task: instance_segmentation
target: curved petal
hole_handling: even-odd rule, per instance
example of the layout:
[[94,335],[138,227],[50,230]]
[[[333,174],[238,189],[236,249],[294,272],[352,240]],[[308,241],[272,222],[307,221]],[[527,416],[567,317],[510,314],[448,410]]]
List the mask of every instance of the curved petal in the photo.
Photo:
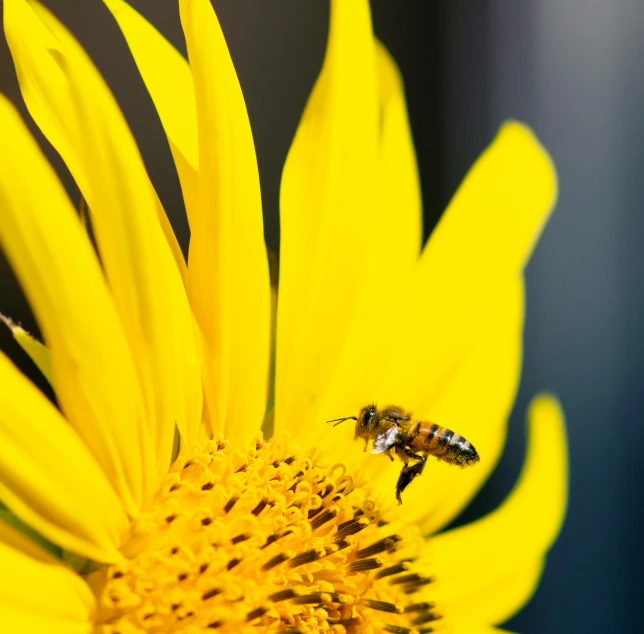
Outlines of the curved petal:
[[4,387],[0,393],[0,499],[22,520],[52,542],[92,559],[100,561],[116,561],[120,559],[118,548],[127,529],[128,523],[122,506],[104,474],[82,441],[49,401],[33,386],[5,356],[0,353],[0,384]]
[[375,48],[368,1],[343,2],[336,0],[331,5],[330,33],[323,68],[310,97],[287,158],[282,177],[280,204],[281,234],[277,335],[276,400],[276,428],[296,431],[310,423],[312,409],[326,389],[347,340],[352,322],[364,297],[373,250],[384,250],[385,245],[373,243],[371,221],[376,202],[378,155],[378,89]]
[[0,577],[0,618],[5,632],[50,632],[64,634],[88,634],[93,631],[94,598],[89,588],[82,579],[26,539],[5,525],[0,525],[0,567],[4,572]]
[[180,0],[180,12],[194,82],[199,140],[199,162],[197,205],[191,216],[192,233],[189,257],[189,285],[191,301],[205,339],[204,374],[210,419],[215,429],[224,429],[227,437],[245,443],[259,432],[266,406],[270,339],[270,289],[267,256],[264,242],[259,177],[251,130],[242,93],[223,34],[209,0]]
[[52,379],[51,356],[49,351],[45,346],[12,320],[0,313],[0,319],[10,330],[14,339],[31,359],[49,383],[52,384]]
[[[375,201],[370,222],[373,247],[366,256],[368,272],[361,289],[362,301],[357,305],[355,318],[349,326],[347,339],[326,388],[310,410],[309,418],[290,422],[298,441],[306,445],[319,445],[337,451],[337,434],[330,434],[328,429],[320,423],[329,418],[339,416],[335,412],[351,411],[357,406],[372,401],[378,396],[379,346],[391,313],[399,307],[400,296],[417,263],[421,239],[421,207],[420,186],[413,144],[406,110],[402,80],[394,61],[381,43],[376,41],[376,62],[381,120],[379,143]],[[349,436],[347,431],[347,444],[350,448]]]
[[89,205],[93,227],[109,283],[127,335],[143,388],[147,417],[156,445],[160,473],[166,468],[170,458],[176,422],[183,434],[194,439],[200,421],[202,389],[195,331],[185,289],[158,219],[158,202],[133,138],[111,93],[79,44],[49,12],[35,1],[9,0],[5,5],[5,27],[25,100],[37,123],[63,156]]
[[181,184],[189,220],[194,204],[196,181],[196,173],[198,169],[198,149],[196,107],[193,83],[189,65],[183,57],[151,24],[124,0],[103,0],[120,27],[155,106],[168,139]]
[[[425,534],[435,533],[462,510],[487,479],[497,463],[505,442],[507,420],[512,408],[519,382],[521,365],[524,313],[524,286],[522,275],[505,282],[498,281],[498,299],[491,308],[477,340],[473,341],[465,356],[458,364],[448,382],[428,412],[417,412],[421,420],[429,420],[451,429],[467,438],[476,448],[481,459],[478,464],[462,470],[438,461],[430,457],[422,477],[424,482],[431,483],[432,495],[428,497],[425,488],[419,483],[409,487],[404,496],[405,515],[420,526]],[[396,468],[384,478],[378,478],[380,487],[391,496],[401,465],[396,462]],[[372,460],[371,469],[376,468]]]
[[407,112],[403,82],[400,72],[394,60],[382,43],[376,40],[376,64],[379,92],[380,125],[376,193],[376,212],[372,220],[381,225],[374,231],[378,241],[371,253],[375,272],[370,274],[369,280],[374,287],[374,292],[385,289],[395,291],[400,284],[408,279],[418,261],[422,237],[422,210],[421,189],[415,151]]
[[[74,104],[68,83],[59,65],[63,52],[60,41],[34,17],[34,11],[46,19],[48,15],[37,2],[30,0],[8,0],[4,5],[4,26],[6,36],[16,68],[22,94],[28,109],[43,133],[62,157],[81,190],[85,195],[88,169],[76,138],[79,133],[77,128],[78,122],[74,120]],[[173,231],[160,203],[155,207],[167,241],[179,270],[185,273],[185,261]]]
[[150,479],[152,465],[138,381],[122,327],[88,237],[60,183],[13,106],[0,94],[0,128],[3,132],[0,160],[0,243],[30,302],[51,353],[53,382],[62,409],[94,454],[130,512],[134,514],[142,501],[145,482]]
[[429,412],[480,334],[494,305],[500,301],[498,282],[521,271],[552,208],[556,195],[556,177],[550,157],[528,129],[517,123],[507,123],[473,167],[457,192],[425,248],[413,281],[400,304],[406,309],[396,312],[391,337],[387,337],[387,349],[381,353],[381,376],[386,401],[399,402],[415,412]]
[[[430,554],[427,563],[440,582],[436,587],[437,597],[451,614],[466,609],[470,618],[479,622],[495,623],[505,619],[530,597],[537,584],[543,557],[557,536],[564,517],[567,497],[567,453],[563,414],[557,401],[552,396],[539,396],[534,399],[529,409],[529,439],[528,455],[520,478],[514,490],[500,508],[479,521],[432,537],[429,543]],[[487,601],[479,601],[479,597],[485,597]]]

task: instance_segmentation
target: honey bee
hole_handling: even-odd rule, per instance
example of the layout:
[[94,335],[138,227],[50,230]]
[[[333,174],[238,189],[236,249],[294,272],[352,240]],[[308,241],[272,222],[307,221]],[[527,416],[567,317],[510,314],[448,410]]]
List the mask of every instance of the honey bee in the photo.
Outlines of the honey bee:
[[385,453],[393,462],[395,454],[404,462],[396,487],[396,496],[398,503],[402,504],[401,495],[413,480],[423,472],[428,456],[433,456],[439,460],[462,467],[474,465],[479,461],[479,456],[473,445],[462,436],[446,428],[430,422],[412,420],[412,414],[397,406],[391,405],[379,410],[374,403],[362,408],[358,417],[352,416],[330,420],[334,427],[347,420],[356,420],[355,439],[362,437],[365,441],[365,452],[369,444],[373,440],[372,454]]

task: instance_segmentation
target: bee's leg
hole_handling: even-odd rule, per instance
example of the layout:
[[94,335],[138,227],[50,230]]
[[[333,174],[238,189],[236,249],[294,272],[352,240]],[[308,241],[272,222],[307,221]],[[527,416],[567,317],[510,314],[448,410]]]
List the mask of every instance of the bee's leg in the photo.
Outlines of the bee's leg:
[[368,447],[369,441],[368,439],[365,439],[365,445],[363,451],[364,452],[366,452]]
[[402,469],[396,485],[396,497],[399,504],[402,504],[401,494],[418,475],[422,474],[427,458],[425,457],[414,454],[420,461],[412,465],[405,464]]
[[427,457],[425,456],[421,456],[421,461],[415,465],[414,466],[416,469],[415,473],[415,477],[421,475],[424,469],[425,465],[427,461]]
[[426,459],[426,457],[420,454],[416,453],[406,446],[403,441],[400,441],[395,444],[396,451],[400,459],[407,464],[411,460],[420,462],[424,462]]
[[397,448],[399,450],[403,453],[410,459],[415,460],[421,462],[425,462],[426,458],[420,454],[414,452],[403,444],[399,444]]

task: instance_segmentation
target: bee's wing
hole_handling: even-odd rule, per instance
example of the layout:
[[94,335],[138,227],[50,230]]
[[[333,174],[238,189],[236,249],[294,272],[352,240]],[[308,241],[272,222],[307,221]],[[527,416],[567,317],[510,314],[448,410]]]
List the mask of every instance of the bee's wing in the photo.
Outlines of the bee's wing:
[[398,430],[398,425],[392,425],[388,430],[378,435],[374,443],[372,450],[372,454],[377,454],[382,453],[390,449],[395,443]]

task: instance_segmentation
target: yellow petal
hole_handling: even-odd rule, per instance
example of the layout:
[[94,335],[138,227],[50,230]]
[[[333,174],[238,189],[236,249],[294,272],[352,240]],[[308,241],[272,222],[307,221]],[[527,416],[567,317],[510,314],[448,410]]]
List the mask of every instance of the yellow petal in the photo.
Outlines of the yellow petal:
[[326,389],[365,298],[374,250],[388,259],[388,243],[374,238],[372,219],[378,195],[379,102],[375,47],[370,18],[369,4],[366,0],[350,2],[335,0],[331,5],[330,33],[323,68],[307,105],[285,164],[282,180],[280,205],[281,233],[277,336],[276,400],[275,421],[277,430],[287,428],[294,430],[310,424],[312,409]]
[[6,526],[0,526],[0,568],[4,572],[0,577],[0,617],[4,632],[51,632],[57,634],[88,634],[93,631],[94,598],[89,588],[82,579],[41,550],[35,548],[22,537]]
[[[59,65],[65,59],[61,43],[36,19],[24,0],[8,0],[4,5],[4,29],[14,62],[24,100],[30,113],[45,136],[60,154],[84,195],[87,191],[88,167],[77,137],[81,134],[78,126],[83,123],[75,119],[76,114],[72,94],[63,70]],[[178,268],[185,273],[185,262],[180,248],[162,207],[158,203],[156,211]],[[47,13],[43,13],[38,3],[29,1],[30,7],[46,19]]]
[[264,242],[259,179],[251,130],[242,93],[223,34],[209,0],[180,0],[180,12],[193,77],[196,100],[199,143],[199,162],[197,206],[191,218],[192,233],[189,257],[189,283],[191,302],[204,335],[206,356],[204,370],[209,415],[214,428],[225,429],[226,436],[243,443],[259,432],[266,405],[270,338],[270,289],[266,248]]
[[531,598],[537,587],[545,565],[545,558],[540,558],[534,561],[524,562],[514,570],[503,577],[496,579],[490,579],[487,585],[478,589],[477,594],[459,598],[458,604],[468,616],[473,615],[477,622],[490,623],[490,624],[503,623],[516,614]]
[[[94,626],[88,618],[78,615],[79,620],[73,621],[71,619],[46,616],[34,611],[17,608],[9,604],[2,604],[0,608],[0,617],[7,632],[45,632],[49,634],[91,634],[94,630]],[[57,593],[55,597],[60,598],[61,594]],[[47,589],[50,584],[46,584]]]
[[[63,136],[64,141],[59,149],[83,193],[92,215],[92,224],[105,270],[131,347],[144,392],[147,418],[155,441],[160,472],[169,464],[176,423],[189,441],[195,438],[200,419],[202,390],[195,332],[184,286],[158,219],[158,202],[133,138],[111,93],[79,44],[51,14],[35,1],[9,0],[5,5],[5,29],[11,46],[26,102],[36,104],[29,109],[45,133],[54,132],[52,143]],[[68,154],[63,149],[69,145],[76,151]],[[58,91],[68,97],[64,100],[57,95]]]
[[[404,496],[404,514],[412,521],[419,524],[425,534],[435,533],[462,510],[486,480],[496,465],[504,445],[507,421],[512,408],[519,382],[522,354],[524,298],[522,277],[514,277],[508,281],[498,281],[498,300],[490,311],[480,334],[456,367],[448,382],[429,411],[416,411],[420,419],[435,422],[462,435],[474,445],[481,458],[479,463],[462,471],[430,457],[422,476],[424,487],[420,480],[409,487]],[[384,493],[391,495],[400,469],[400,462],[387,467],[387,473],[383,474],[383,464],[378,465],[372,460],[366,465],[373,473]],[[432,495],[428,497],[426,487],[431,483]]]
[[414,146],[407,114],[404,88],[401,75],[392,57],[381,42],[376,41],[376,62],[379,90],[380,122],[376,208],[371,220],[381,224],[375,231],[377,245],[371,254],[375,271],[370,274],[369,281],[383,293],[383,289],[395,291],[401,283],[407,280],[419,257],[422,235],[422,211],[421,190]]
[[399,403],[416,412],[429,412],[481,333],[489,316],[500,299],[499,280],[507,279],[521,271],[550,212],[556,195],[555,172],[549,156],[528,129],[516,122],[504,125],[494,141],[475,164],[454,197],[423,253],[413,283],[405,294],[393,328],[393,336],[387,338],[388,349],[381,352],[381,379],[386,400]]
[[0,396],[0,500],[23,521],[54,543],[97,561],[114,561],[120,559],[118,548],[127,527],[127,521],[122,505],[101,469],[80,438],[48,400],[0,352],[0,383],[3,387]]
[[[431,558],[428,563],[441,583],[436,585],[441,603],[453,614],[465,608],[472,619],[482,622],[494,623],[505,619],[532,595],[538,581],[541,560],[557,536],[564,516],[567,497],[567,454],[563,415],[559,404],[552,396],[542,395],[534,399],[529,409],[529,442],[527,458],[517,486],[501,507],[481,520],[436,536],[430,539]],[[481,597],[486,597],[487,601],[477,601]]]
[[124,0],[103,0],[120,27],[155,106],[168,139],[177,169],[183,192],[189,219],[194,203],[198,157],[196,106],[191,72],[187,62],[183,57],[151,24]]
[[51,355],[53,383],[62,409],[95,455],[130,512],[135,512],[142,501],[145,484],[153,475],[149,441],[145,427],[138,380],[122,327],[88,237],[62,186],[14,108],[4,97],[0,96],[0,128],[3,132],[0,156],[0,243],[20,282],[34,312]]
[[[338,416],[342,412],[353,413],[354,408],[377,398],[376,386],[378,382],[380,342],[392,311],[398,310],[400,296],[418,260],[421,236],[421,209],[420,188],[414,150],[406,110],[402,80],[394,61],[381,43],[376,42],[376,62],[381,118],[376,186],[377,193],[369,224],[373,242],[379,245],[367,254],[367,269],[361,290],[362,300],[356,308],[355,318],[349,326],[347,339],[325,390],[319,395],[316,406],[310,407],[308,419],[300,417],[287,421],[292,432],[297,434],[297,440],[305,446],[319,445],[331,449],[339,460],[337,431],[346,437],[343,447],[357,449],[351,442],[352,430],[336,430],[332,433],[323,423],[325,419]],[[378,298],[376,308],[373,298]]]
[[50,353],[46,347],[21,327],[10,319],[0,313],[0,320],[8,327],[16,341],[30,358],[50,384],[52,383],[51,370],[51,357]]

